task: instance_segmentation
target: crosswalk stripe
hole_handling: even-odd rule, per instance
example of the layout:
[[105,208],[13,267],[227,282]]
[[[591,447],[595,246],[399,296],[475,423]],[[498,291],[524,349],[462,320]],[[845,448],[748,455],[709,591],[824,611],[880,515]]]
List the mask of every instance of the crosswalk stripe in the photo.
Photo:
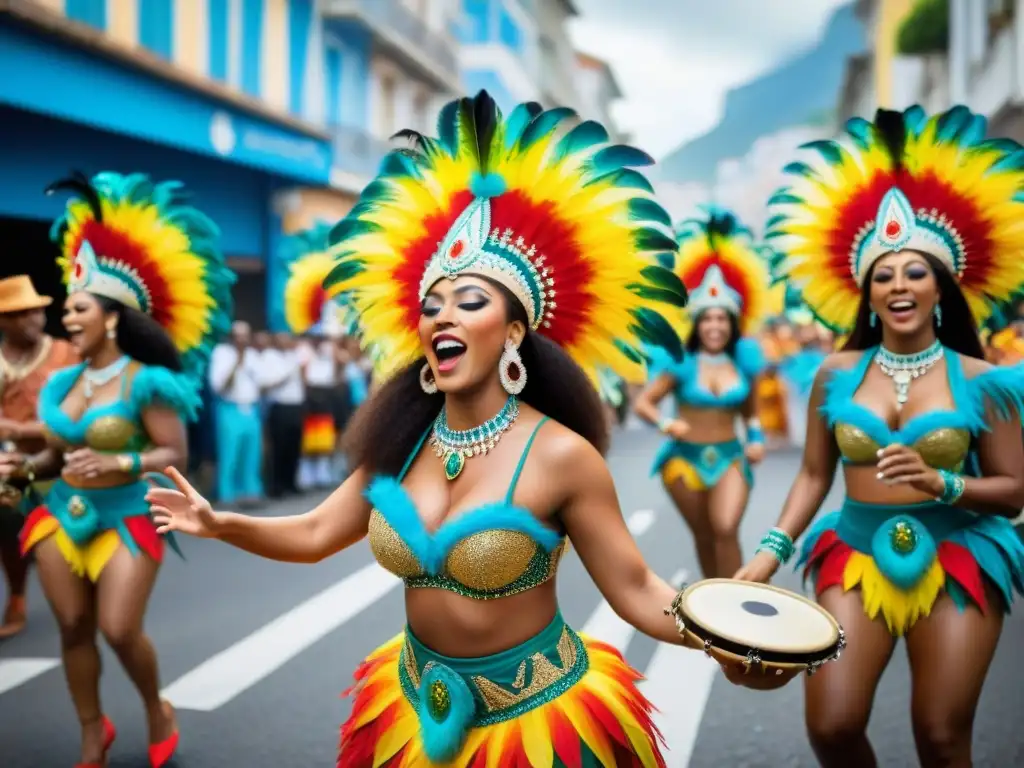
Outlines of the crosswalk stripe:
[[401,584],[401,580],[372,563],[275,619],[232,646],[205,661],[165,688],[162,695],[179,709],[209,712],[217,709],[265,678],[310,646],[351,619]]
[[60,659],[44,658],[16,658],[0,660],[0,695],[21,685],[36,677],[57,667],[60,663]]

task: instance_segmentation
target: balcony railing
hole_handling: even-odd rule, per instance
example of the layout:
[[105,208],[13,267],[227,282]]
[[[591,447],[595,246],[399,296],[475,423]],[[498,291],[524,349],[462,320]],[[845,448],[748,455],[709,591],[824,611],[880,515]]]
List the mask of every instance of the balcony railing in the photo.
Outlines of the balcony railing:
[[369,27],[381,42],[385,43],[394,53],[409,59],[445,88],[458,87],[458,61],[454,43],[428,27],[426,23],[399,0],[329,0],[325,7],[325,15],[329,18],[346,18],[359,21]]
[[340,170],[358,177],[365,178],[367,182],[376,175],[381,161],[391,148],[388,142],[372,136],[362,129],[354,126],[334,125],[330,130],[333,139],[334,157],[334,167]]

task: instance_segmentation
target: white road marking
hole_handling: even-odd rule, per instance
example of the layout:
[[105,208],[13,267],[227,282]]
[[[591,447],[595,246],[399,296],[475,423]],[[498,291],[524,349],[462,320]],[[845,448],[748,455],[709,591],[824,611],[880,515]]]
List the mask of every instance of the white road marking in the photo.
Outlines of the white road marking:
[[217,709],[265,678],[313,644],[351,619],[402,583],[374,562],[280,616],[232,646],[205,661],[168,686],[161,694],[179,709],[209,712]]
[[635,537],[642,535],[652,526],[656,519],[655,511],[648,509],[644,509],[635,511],[627,520],[627,526],[631,534]]
[[[644,673],[646,679],[640,685],[643,692],[658,710],[654,716],[654,721],[670,745],[665,757],[667,768],[688,768],[715,675],[720,671],[717,664],[700,652],[669,644],[659,644]],[[686,570],[679,570],[671,579],[672,586],[680,587],[686,582],[689,574]]]
[[20,686],[34,678],[59,666],[61,660],[48,658],[13,658],[0,660],[0,695]]

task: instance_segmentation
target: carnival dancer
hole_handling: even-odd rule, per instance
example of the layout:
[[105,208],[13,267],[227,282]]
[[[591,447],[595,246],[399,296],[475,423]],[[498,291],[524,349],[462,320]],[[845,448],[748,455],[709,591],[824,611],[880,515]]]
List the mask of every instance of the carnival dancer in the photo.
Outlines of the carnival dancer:
[[[305,387],[305,413],[303,419],[297,485],[302,490],[318,487],[330,487],[333,483],[332,459],[335,453],[338,425],[336,421],[339,372],[335,343],[330,339],[320,337],[309,339],[303,371]],[[336,310],[333,303],[327,300],[323,285],[335,262],[329,251],[328,237],[331,227],[319,222],[310,228],[294,234],[284,242],[282,255],[290,274],[284,286],[285,321],[293,334],[300,336],[314,332],[319,336]]]
[[178,729],[172,706],[160,699],[157,658],[143,627],[144,612],[164,554],[164,542],[147,515],[143,474],[186,464],[185,420],[194,416],[200,404],[197,393],[215,336],[227,330],[231,278],[217,247],[219,231],[202,213],[186,205],[179,183],[155,183],[142,174],[100,173],[90,180],[79,174],[50,186],[48,193],[66,189],[74,196],[53,230],[68,291],[63,321],[75,350],[85,362],[53,373],[39,396],[39,417],[47,429],[48,447],[35,455],[7,454],[0,459],[0,472],[30,479],[60,474],[41,505],[29,514],[21,533],[22,552],[34,552],[41,582],[60,629],[65,673],[82,731],[80,768],[104,765],[116,731],[101,709],[99,690],[100,659],[94,635],[98,626],[143,698],[149,730],[149,761],[154,767],[167,764],[178,745]]
[[800,346],[798,350],[779,363],[778,370],[784,384],[787,399],[786,403],[787,423],[790,445],[803,448],[806,429],[807,406],[814,377],[827,356],[828,352],[824,346],[822,337],[812,317],[804,317],[802,311],[794,310],[789,315],[796,315],[796,338]]
[[[653,382],[635,400],[634,409],[640,417],[657,426],[669,439],[656,456],[652,472],[658,475],[693,535],[702,572],[707,578],[733,575],[742,562],[738,530],[754,482],[751,467],[764,457],[763,438],[754,403],[757,378],[765,364],[758,342],[747,335],[756,331],[768,302],[768,261],[752,243],[750,234],[730,212],[711,209],[706,218],[684,222],[678,231],[679,249],[675,270],[689,291],[686,355],[670,355],[664,350],[651,350]],[[662,416],[659,402],[674,393],[678,411],[674,417]],[[739,417],[745,421],[745,444],[737,438],[735,422]]]
[[333,232],[340,261],[329,281],[332,291],[353,291],[366,342],[382,344],[385,382],[357,414],[348,432],[355,472],[324,504],[302,517],[256,519],[216,511],[175,473],[182,491],[151,491],[154,515],[161,528],[217,538],[268,558],[298,562],[318,562],[366,536],[379,563],[405,580],[408,629],[372,653],[358,671],[351,716],[342,729],[338,767],[363,768],[436,765],[605,766],[664,766],[650,705],[634,685],[639,677],[612,647],[576,634],[558,611],[553,576],[570,541],[615,610],[641,631],[667,643],[683,642],[664,610],[677,592],[648,569],[626,527],[602,453],[608,440],[595,381],[597,368],[608,367],[631,381],[643,377],[640,343],[665,344],[672,331],[646,296],[685,304],[684,290],[653,256],[674,251],[676,242],[658,227],[670,223],[642,175],[628,167],[651,162],[637,149],[608,145],[606,129],[593,121],[578,122],[573,111],[521,104],[505,119],[485,91],[442,108],[437,139],[404,131],[414,148],[392,152],[351,213]]
[[[844,347],[826,360],[813,385],[803,462],[776,529],[766,535],[754,559],[737,574],[738,578],[765,582],[793,552],[793,541],[807,530],[798,561],[813,580],[820,603],[840,621],[851,640],[841,660],[807,679],[806,718],[813,747],[823,765],[867,767],[877,764],[865,732],[877,684],[899,637],[906,638],[912,673],[911,712],[918,754],[923,765],[970,766],[974,713],[1008,608],[1024,577],[1024,547],[1009,521],[1024,505],[1024,454],[1020,425],[1024,368],[994,368],[984,361],[977,330],[998,303],[1009,299],[1024,283],[1024,203],[1019,196],[1024,174],[1017,160],[1023,148],[1008,139],[985,140],[986,119],[961,106],[929,119],[918,106],[901,113],[879,110],[873,122],[857,118],[847,123],[848,142],[814,142],[817,159],[791,166],[798,178],[772,198],[769,234],[780,253],[777,275],[802,285],[804,300],[819,318],[840,333],[852,330]],[[848,496],[842,507],[807,529],[830,488],[840,458]]]
[[[36,418],[38,394],[52,371],[79,362],[69,342],[51,337],[44,332],[46,320],[45,308],[51,305],[52,298],[38,295],[28,275],[19,275],[0,280],[0,441],[4,452],[36,452],[45,446],[43,426]],[[7,581],[8,597],[0,628],[0,640],[12,636],[24,629],[27,616],[25,600],[30,559],[21,557],[18,534],[30,507],[45,490],[45,484],[11,484],[0,480],[0,559]]]

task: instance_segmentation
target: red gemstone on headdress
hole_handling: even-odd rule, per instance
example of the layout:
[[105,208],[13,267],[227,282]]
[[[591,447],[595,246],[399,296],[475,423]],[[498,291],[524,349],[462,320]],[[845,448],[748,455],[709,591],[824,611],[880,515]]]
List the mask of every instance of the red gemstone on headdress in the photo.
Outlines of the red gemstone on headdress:
[[465,248],[465,243],[461,240],[456,240],[449,249],[448,256],[451,259],[456,259],[461,256]]
[[81,261],[76,261],[74,265],[74,279],[77,281],[81,280],[83,271],[83,267]]
[[894,220],[891,220],[886,223],[884,231],[886,236],[890,238],[894,238],[899,236],[902,228],[898,221]]
[[717,297],[718,293],[718,291],[717,286],[711,286],[709,289],[709,293],[711,297]]

